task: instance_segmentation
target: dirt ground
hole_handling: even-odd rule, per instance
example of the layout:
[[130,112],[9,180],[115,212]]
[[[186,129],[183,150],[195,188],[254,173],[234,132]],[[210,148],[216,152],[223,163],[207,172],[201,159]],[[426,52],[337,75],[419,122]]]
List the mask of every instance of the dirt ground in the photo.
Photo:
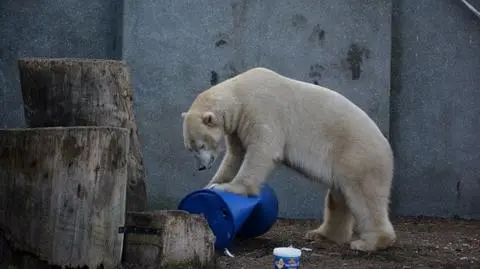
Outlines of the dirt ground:
[[312,252],[303,251],[301,261],[301,269],[343,268],[402,268],[407,269],[436,268],[440,269],[461,268],[473,268],[480,269],[480,221],[451,220],[423,218],[399,218],[393,221],[398,237],[396,244],[390,249],[368,254],[350,250],[347,245],[337,246],[324,241],[309,242],[303,239],[303,235],[307,230],[315,228],[321,223],[317,221],[307,220],[279,220],[271,230],[261,237],[245,240],[236,240],[230,251],[235,257],[219,256],[219,268],[238,269],[258,269],[273,268],[273,248],[292,245],[298,248],[311,248]]
[[[218,256],[218,268],[231,269],[264,269],[273,268],[273,248],[292,245],[298,248],[309,248],[313,251],[303,251],[301,259],[301,269],[331,269],[348,268],[363,269],[367,268],[384,269],[396,268],[401,269],[420,269],[427,268],[444,269],[463,268],[480,269],[480,221],[452,220],[424,218],[400,218],[393,221],[398,237],[397,243],[389,249],[369,254],[350,250],[347,244],[339,246],[324,241],[310,242],[303,239],[305,232],[318,226],[321,222],[310,220],[288,220],[280,219],[269,232],[260,237],[246,240],[237,239],[229,250],[236,257]],[[17,268],[40,269],[53,268],[33,259],[26,263],[15,258],[11,261],[10,257],[17,257],[8,251],[8,245],[0,234],[0,268],[13,268],[5,265],[12,264],[16,261],[27,266]],[[128,269],[138,269],[144,268],[132,265],[122,265],[117,268]],[[19,257],[26,258],[21,253],[17,253]]]

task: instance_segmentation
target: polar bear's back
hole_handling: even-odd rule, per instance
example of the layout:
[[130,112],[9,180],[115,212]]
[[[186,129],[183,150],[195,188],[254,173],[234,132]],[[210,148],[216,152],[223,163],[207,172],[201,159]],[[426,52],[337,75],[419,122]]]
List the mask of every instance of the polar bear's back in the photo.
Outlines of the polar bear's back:
[[[391,173],[393,156],[388,142],[372,119],[361,109],[341,94],[324,87],[292,79],[286,77],[264,68],[254,68],[212,87],[208,95],[215,96],[216,102],[228,104],[224,107],[242,107],[234,112],[241,114],[234,117],[241,121],[237,130],[239,137],[251,137],[256,128],[243,128],[247,126],[266,126],[278,138],[282,140],[282,149],[278,149],[284,161],[291,166],[299,169],[306,174],[315,175],[320,175],[324,178],[332,178],[333,169],[340,171],[345,169],[337,167],[334,163],[352,165],[358,162],[356,173],[362,173],[364,169],[372,169],[379,166],[383,167],[385,173]],[[233,102],[237,105],[227,105]]]
[[232,91],[227,95],[232,96],[244,106],[244,111],[255,112],[248,116],[253,117],[256,122],[269,123],[275,122],[282,123],[285,132],[301,130],[318,132],[330,130],[360,132],[364,130],[382,135],[380,130],[367,114],[356,105],[341,94],[324,87],[292,79],[265,68],[253,68],[231,79],[228,83],[232,83],[226,90],[224,86],[222,90]]

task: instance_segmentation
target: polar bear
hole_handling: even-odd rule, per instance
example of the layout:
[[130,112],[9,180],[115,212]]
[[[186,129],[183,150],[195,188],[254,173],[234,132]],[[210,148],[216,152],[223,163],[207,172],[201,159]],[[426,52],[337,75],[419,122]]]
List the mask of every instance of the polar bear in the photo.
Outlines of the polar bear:
[[[215,85],[199,94],[187,112],[182,112],[184,145],[198,160],[198,170],[210,169],[222,150],[222,142],[225,137],[226,152],[218,170],[206,187],[212,187],[225,191],[246,195],[258,195],[260,187],[277,164],[282,163],[304,175],[311,180],[328,185],[325,202],[323,223],[317,228],[306,233],[306,238],[312,240],[325,238],[338,244],[350,242],[350,249],[362,251],[374,251],[391,246],[397,238],[388,215],[393,172],[393,156],[390,144],[370,117],[356,105],[340,94],[327,88],[289,78],[265,68],[257,67]],[[358,234],[358,238],[352,239],[354,227]]]

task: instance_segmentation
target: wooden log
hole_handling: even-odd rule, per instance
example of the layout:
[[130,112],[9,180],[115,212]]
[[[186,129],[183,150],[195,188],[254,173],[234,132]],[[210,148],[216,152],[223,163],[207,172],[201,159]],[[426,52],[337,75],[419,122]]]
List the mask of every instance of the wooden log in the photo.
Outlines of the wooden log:
[[24,104],[24,113],[28,127],[75,126],[109,126],[126,128],[130,130],[130,144],[128,166],[127,211],[144,211],[147,206],[147,199],[144,168],[140,142],[138,136],[138,130],[134,115],[132,92],[132,87],[127,65],[124,61],[85,59],[53,59],[33,58],[31,59],[22,59],[18,62],[21,86]]
[[217,265],[214,245],[215,241],[215,237],[206,220],[203,216],[188,213],[188,212],[176,210],[161,210],[150,212],[127,212],[126,225],[125,229],[124,260],[125,264],[134,264],[154,269],[174,268],[183,269],[193,269],[216,268]]
[[[124,225],[125,217],[125,197],[127,181],[127,157],[129,142],[129,131],[123,128],[109,127],[52,127],[46,128],[12,129],[0,129],[0,229],[14,250],[29,254],[29,256],[52,265],[79,268],[86,265],[90,268],[113,268],[120,263],[123,247],[123,235],[118,233],[118,228]],[[44,268],[30,265],[16,268]]]

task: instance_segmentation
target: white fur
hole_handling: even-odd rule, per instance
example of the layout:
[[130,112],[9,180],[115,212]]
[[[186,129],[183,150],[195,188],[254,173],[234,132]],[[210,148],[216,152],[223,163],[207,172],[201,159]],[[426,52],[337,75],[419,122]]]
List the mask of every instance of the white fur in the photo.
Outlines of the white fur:
[[396,236],[388,215],[388,210],[393,171],[393,156],[390,145],[377,126],[366,113],[339,93],[320,86],[291,79],[264,68],[254,68],[216,85],[200,94],[195,100],[187,113],[181,113],[184,120],[183,136],[186,148],[198,153],[197,157],[203,169],[211,167],[210,161],[219,155],[222,138],[226,138],[226,154],[217,172],[207,187],[216,184],[215,188],[245,195],[258,195],[260,186],[278,163],[283,163],[314,181],[326,184],[329,188],[325,198],[324,220],[320,228],[307,232],[306,237],[312,239],[325,237],[339,244],[351,241],[354,227],[358,232],[360,238],[349,243],[352,250],[373,251],[387,247],[394,243]]

